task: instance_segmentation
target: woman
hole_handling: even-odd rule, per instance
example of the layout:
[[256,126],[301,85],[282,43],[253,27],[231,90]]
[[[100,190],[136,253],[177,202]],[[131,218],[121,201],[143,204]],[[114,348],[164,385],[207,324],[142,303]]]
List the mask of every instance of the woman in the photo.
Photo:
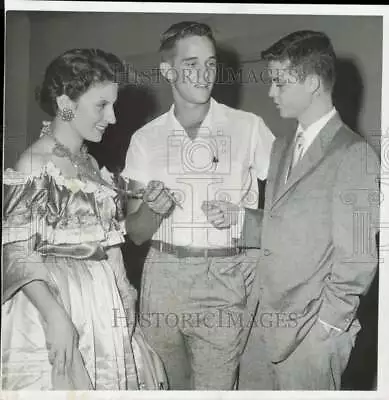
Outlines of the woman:
[[[117,98],[119,85],[116,78],[124,75],[124,67],[118,58],[101,50],[77,49],[64,53],[52,62],[46,72],[40,98],[43,110],[53,117],[52,122],[45,124],[40,138],[22,155],[14,169],[5,171],[4,182],[6,191],[3,216],[4,287],[2,309],[3,390],[35,389],[40,390],[119,390],[158,389],[166,385],[162,367],[157,355],[145,343],[140,329],[135,327],[134,306],[137,291],[127,281],[120,248],[124,232],[117,218],[118,190],[106,179],[102,178],[96,162],[86,151],[84,141],[99,142],[107,126],[115,123],[114,104]],[[163,187],[152,182],[146,188],[143,197],[153,210],[162,214],[172,208],[172,202]]]

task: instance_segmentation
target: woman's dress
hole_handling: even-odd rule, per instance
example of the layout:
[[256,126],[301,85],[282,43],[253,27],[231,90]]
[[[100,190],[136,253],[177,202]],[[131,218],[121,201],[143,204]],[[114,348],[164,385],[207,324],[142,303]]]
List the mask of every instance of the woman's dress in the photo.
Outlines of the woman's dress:
[[[135,328],[135,311],[136,291],[127,280],[120,247],[124,240],[122,228],[116,217],[115,191],[108,187],[94,182],[64,177],[51,161],[42,168],[41,173],[30,176],[8,169],[3,176],[5,191],[3,210],[3,285],[2,316],[2,385],[4,390],[129,390],[148,389],[149,377],[156,371],[149,371],[150,352],[139,328]],[[46,326],[40,314],[21,289],[34,280],[45,281],[57,301],[66,309],[79,335],[79,351],[75,354],[71,370],[60,376],[49,362],[45,333]],[[158,371],[161,383],[165,384],[163,374]],[[146,361],[142,355],[142,351],[148,352]]]

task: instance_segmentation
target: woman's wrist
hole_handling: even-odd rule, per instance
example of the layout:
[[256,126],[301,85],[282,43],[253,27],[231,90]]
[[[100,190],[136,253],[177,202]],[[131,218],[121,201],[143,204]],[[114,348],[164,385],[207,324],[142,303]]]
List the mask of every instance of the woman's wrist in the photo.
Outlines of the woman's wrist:
[[38,310],[44,320],[48,322],[52,320],[65,312],[64,308],[57,302],[50,290],[46,282],[42,281],[34,281],[24,286],[23,290],[25,294]]

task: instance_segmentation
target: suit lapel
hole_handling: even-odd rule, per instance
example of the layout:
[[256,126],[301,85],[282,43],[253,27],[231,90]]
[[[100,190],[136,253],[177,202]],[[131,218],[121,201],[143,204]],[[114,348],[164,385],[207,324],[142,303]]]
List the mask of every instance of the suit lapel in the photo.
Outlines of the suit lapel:
[[273,158],[272,162],[274,167],[269,169],[271,175],[267,178],[271,182],[275,182],[271,185],[269,185],[268,192],[266,198],[272,203],[274,200],[282,185],[282,183],[285,179],[286,169],[287,171],[287,165],[289,165],[291,156],[290,151],[291,142],[293,141],[293,136],[288,136],[283,139],[279,144],[279,148],[275,149]]
[[337,113],[323,128],[310,146],[303,157],[292,170],[289,178],[285,184],[286,169],[289,164],[292,151],[290,141],[286,152],[287,156],[285,159],[284,166],[282,169],[282,174],[279,174],[279,187],[273,202],[272,206],[275,206],[288,192],[292,188],[320,162],[327,153],[329,145],[337,132],[343,123]]

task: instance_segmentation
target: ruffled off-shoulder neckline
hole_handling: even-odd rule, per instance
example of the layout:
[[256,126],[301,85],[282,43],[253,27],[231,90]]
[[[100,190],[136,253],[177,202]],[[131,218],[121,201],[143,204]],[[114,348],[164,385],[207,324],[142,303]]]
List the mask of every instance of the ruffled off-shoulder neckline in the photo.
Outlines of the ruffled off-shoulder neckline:
[[[97,191],[101,192],[102,191],[111,196],[115,196],[116,192],[112,189],[106,186],[93,182],[89,180],[85,182],[75,177],[65,177],[60,170],[52,161],[49,161],[42,166],[40,170],[30,174],[18,171],[12,168],[8,168],[4,171],[3,178],[3,184],[10,186],[20,185],[24,185],[32,181],[42,179],[48,176],[54,180],[58,186],[64,187],[74,193],[80,191],[87,193],[92,193]],[[109,182],[112,178],[107,170],[102,169],[101,173],[106,175],[102,177]]]

